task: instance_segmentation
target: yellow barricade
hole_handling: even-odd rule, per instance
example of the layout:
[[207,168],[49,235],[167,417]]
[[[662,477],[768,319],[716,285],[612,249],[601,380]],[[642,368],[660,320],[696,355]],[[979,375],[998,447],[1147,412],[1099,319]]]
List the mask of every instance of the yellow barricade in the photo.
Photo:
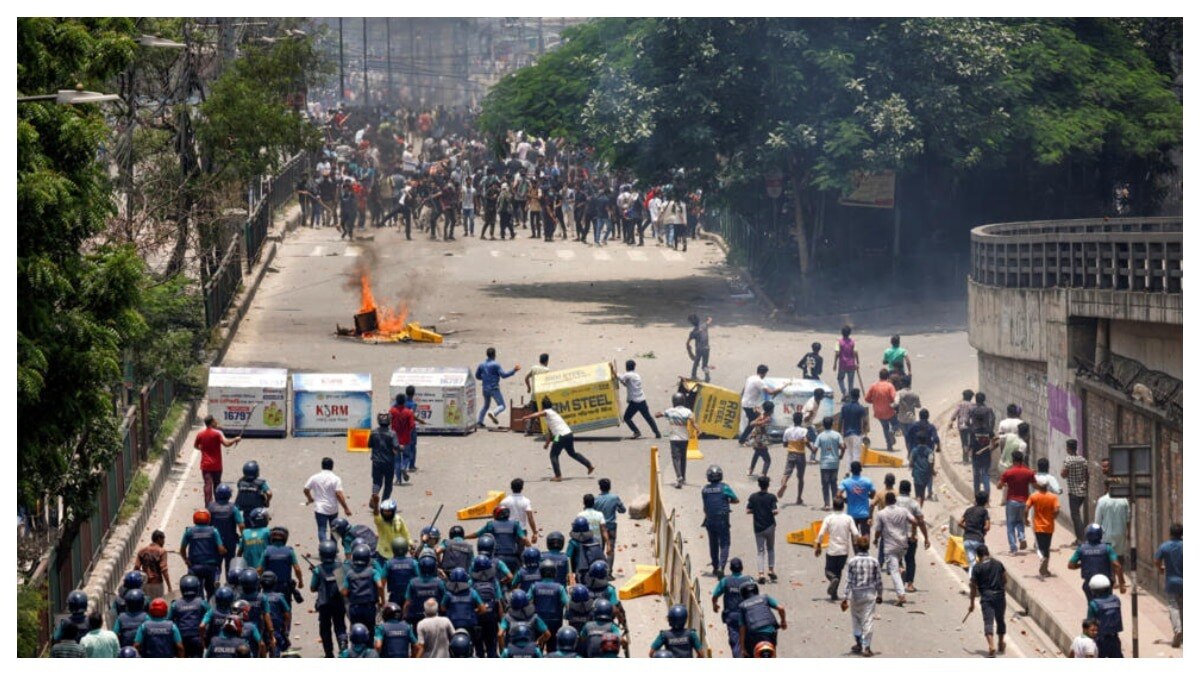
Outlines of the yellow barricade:
[[[819,520],[811,523],[809,527],[804,528],[790,532],[786,536],[787,543],[808,546],[814,546],[823,521]],[[822,541],[822,546],[827,546],[829,541],[829,536],[827,532]]]
[[371,431],[370,429],[364,429],[352,428],[347,430],[347,452],[365,452],[369,451],[369,445],[368,443]]
[[968,567],[968,563],[962,537],[952,535],[948,538],[944,559],[945,562],[958,565],[965,568]]
[[861,462],[863,466],[883,467],[898,468],[904,466],[905,458],[899,454],[895,455],[888,453],[875,451],[864,445],[862,451]]
[[458,520],[482,519],[491,518],[493,511],[505,497],[506,493],[502,491],[488,491],[488,498],[483,501],[468,507],[458,510],[456,515]]
[[699,447],[699,440],[698,436],[689,431],[689,437],[686,458],[688,460],[703,460],[704,456]]
[[628,600],[650,594],[662,595],[664,591],[662,568],[657,565],[647,565],[637,564],[635,576],[625,583],[618,592],[619,599]]

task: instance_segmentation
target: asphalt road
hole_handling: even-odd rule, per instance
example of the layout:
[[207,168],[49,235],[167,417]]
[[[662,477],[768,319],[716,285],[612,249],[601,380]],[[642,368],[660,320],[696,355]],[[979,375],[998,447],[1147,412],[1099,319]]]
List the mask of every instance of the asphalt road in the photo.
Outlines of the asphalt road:
[[[975,358],[963,328],[965,306],[949,304],[849,316],[830,313],[808,319],[809,328],[772,322],[758,304],[739,298],[735,275],[714,245],[695,241],[686,254],[651,245],[633,249],[617,243],[598,249],[571,242],[537,240],[430,242],[418,235],[409,243],[395,230],[373,231],[373,242],[344,243],[332,229],[303,229],[287,236],[222,365],[282,367],[295,371],[372,373],[376,410],[386,409],[389,375],[398,366],[470,366],[482,361],[486,347],[496,346],[503,366],[535,364],[539,353],[550,352],[552,368],[635,358],[653,411],[667,408],[677,377],[691,368],[684,349],[689,312],[714,316],[711,332],[713,381],[736,390],[758,362],[770,364],[773,376],[799,375],[794,365],[815,339],[832,351],[838,325],[851,321],[865,363],[879,358],[890,334],[900,330],[912,354],[917,391],[935,413],[949,407],[976,378]],[[411,530],[417,528],[445,503],[439,526],[444,533],[454,522],[454,511],[484,498],[488,490],[507,490],[510,478],[524,476],[543,536],[553,528],[567,532],[585,492],[597,492],[595,478],[609,477],[626,503],[649,490],[647,452],[652,440],[627,441],[627,428],[581,435],[576,446],[598,466],[592,479],[564,455],[564,483],[554,483],[542,443],[507,432],[479,432],[463,437],[420,437],[415,480],[394,495]],[[224,481],[234,483],[245,460],[257,459],[274,492],[272,522],[288,525],[298,552],[316,554],[316,536],[311,510],[303,506],[302,486],[324,456],[334,456],[354,514],[350,522],[371,524],[369,460],[365,453],[347,453],[345,437],[249,439],[227,454]],[[966,605],[961,572],[939,564],[941,546],[918,554],[917,591],[906,608],[881,607],[875,644],[885,656],[971,656],[984,647],[978,617],[959,627]],[[783,544],[783,533],[823,515],[812,507],[787,507],[781,512],[777,567],[781,582],[765,588],[789,609],[789,630],[783,634],[781,656],[843,656],[850,645],[849,618],[822,598],[822,563],[809,548]],[[335,336],[335,325],[351,326],[359,304],[356,267],[369,261],[379,304],[408,303],[411,318],[447,333],[443,345],[367,345]],[[744,499],[754,485],[744,474],[750,452],[731,441],[704,441],[705,460],[689,466],[690,486],[663,495],[680,514],[693,561],[706,561],[698,489],[705,465],[722,463],[732,485]],[[190,438],[148,528],[163,528],[173,549],[202,499],[202,482]],[[648,524],[621,518],[615,575],[620,579],[633,575],[633,564],[652,562]],[[628,602],[634,655],[644,655],[657,629],[665,626],[665,605],[659,597]],[[304,656],[320,656],[311,599],[297,608],[292,637]],[[735,519],[734,550],[753,567],[753,540],[747,517]],[[710,614],[710,643],[718,655],[728,654],[723,627]],[[1035,655],[1037,647],[1013,630],[1010,655]],[[505,396],[519,402],[524,393],[523,372],[504,383]],[[805,501],[819,503],[819,482],[810,466]],[[773,477],[783,470],[783,452],[776,449]],[[172,557],[174,579],[181,575],[181,562]],[[701,587],[711,589],[714,578],[701,576]],[[461,523],[471,532],[485,521]]]

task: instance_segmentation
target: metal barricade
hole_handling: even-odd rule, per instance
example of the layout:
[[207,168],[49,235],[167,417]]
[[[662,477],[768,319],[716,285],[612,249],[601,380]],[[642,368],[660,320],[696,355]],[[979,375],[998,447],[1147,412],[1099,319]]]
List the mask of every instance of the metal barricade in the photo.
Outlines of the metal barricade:
[[709,645],[700,588],[698,582],[692,573],[690,558],[684,551],[682,537],[677,524],[674,510],[667,514],[661,496],[662,492],[658,469],[658,446],[652,446],[650,452],[650,507],[655,556],[663,575],[665,592],[671,604],[682,604],[688,608],[688,627],[697,631],[707,656],[711,656],[712,651]]

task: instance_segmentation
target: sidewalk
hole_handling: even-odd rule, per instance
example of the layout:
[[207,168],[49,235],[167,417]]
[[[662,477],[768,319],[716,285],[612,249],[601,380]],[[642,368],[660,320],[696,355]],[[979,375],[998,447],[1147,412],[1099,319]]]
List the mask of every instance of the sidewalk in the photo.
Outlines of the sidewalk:
[[[1078,570],[1068,570],[1067,563],[1074,550],[1072,532],[1058,523],[1054,535],[1049,566],[1052,576],[1043,578],[1038,574],[1040,562],[1036,553],[1032,528],[1026,527],[1028,547],[1014,554],[1008,552],[1004,507],[997,504],[1003,496],[993,487],[989,512],[993,521],[986,539],[993,556],[1004,564],[1008,572],[1010,595],[1027,608],[1029,615],[1050,638],[1065,651],[1080,632],[1087,605],[1082,589],[1083,581]],[[1173,635],[1165,603],[1139,587],[1139,657],[1178,658],[1183,656],[1182,648],[1171,647]],[[969,503],[973,504],[971,466],[960,463],[961,447],[957,434],[944,434],[943,449],[937,465],[939,481],[954,487],[950,495],[959,504],[952,512],[950,530],[959,535],[957,521]],[[1120,595],[1125,630],[1121,633],[1124,656],[1132,657],[1132,602],[1130,593]],[[944,427],[949,412],[938,417],[939,428]],[[1065,507],[1065,493],[1061,498]]]

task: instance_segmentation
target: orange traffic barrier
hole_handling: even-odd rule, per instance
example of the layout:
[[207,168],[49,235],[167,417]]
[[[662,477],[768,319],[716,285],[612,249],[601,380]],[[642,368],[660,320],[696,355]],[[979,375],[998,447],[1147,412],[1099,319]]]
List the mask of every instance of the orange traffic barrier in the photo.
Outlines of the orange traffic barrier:
[[[819,520],[811,523],[809,527],[804,528],[790,532],[786,536],[787,543],[809,546],[814,546],[823,521]],[[822,546],[827,546],[829,541],[829,536],[827,532],[822,541]]]
[[945,562],[958,565],[965,568],[968,567],[968,563],[962,537],[951,535],[948,539],[944,558]]
[[618,592],[619,599],[628,600],[638,597],[652,594],[661,595],[665,592],[661,566],[655,565],[645,565],[637,564],[635,576],[625,583]]
[[369,445],[368,443],[371,431],[370,429],[350,428],[347,433],[347,452],[365,452],[369,451]]
[[457,520],[483,519],[491,518],[493,511],[505,497],[506,493],[502,491],[489,491],[487,499],[475,504],[457,511]]

